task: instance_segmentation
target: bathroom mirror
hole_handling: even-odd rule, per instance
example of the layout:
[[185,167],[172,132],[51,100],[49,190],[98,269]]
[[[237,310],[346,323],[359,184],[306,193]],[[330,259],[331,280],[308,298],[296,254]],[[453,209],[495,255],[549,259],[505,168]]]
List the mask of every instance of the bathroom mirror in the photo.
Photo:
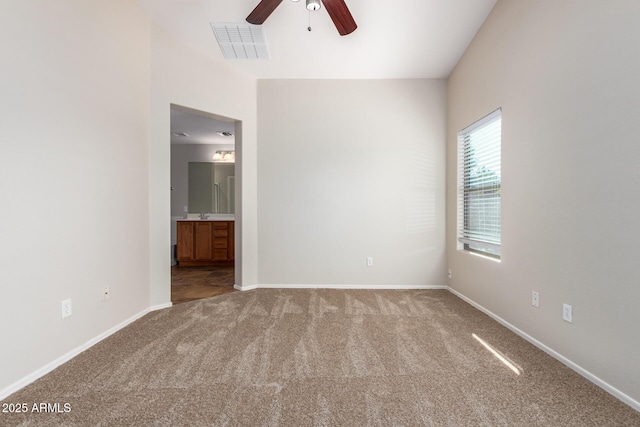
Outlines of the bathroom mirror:
[[235,199],[235,163],[188,162],[188,213],[234,213]]

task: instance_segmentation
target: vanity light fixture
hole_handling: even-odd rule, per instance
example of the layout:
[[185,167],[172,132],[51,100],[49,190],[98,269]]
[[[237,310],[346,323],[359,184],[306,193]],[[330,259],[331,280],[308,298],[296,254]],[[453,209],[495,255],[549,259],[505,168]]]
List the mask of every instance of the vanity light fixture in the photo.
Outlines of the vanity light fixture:
[[212,158],[213,162],[221,162],[234,163],[235,161],[235,151],[216,151],[216,152]]

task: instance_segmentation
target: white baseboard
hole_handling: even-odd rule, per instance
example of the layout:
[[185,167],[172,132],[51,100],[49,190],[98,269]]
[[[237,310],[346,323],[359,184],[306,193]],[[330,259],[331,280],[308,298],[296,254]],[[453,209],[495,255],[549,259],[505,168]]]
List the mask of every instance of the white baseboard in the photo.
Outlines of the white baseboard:
[[446,290],[448,286],[440,285],[373,285],[351,284],[257,284],[241,286],[234,285],[234,288],[241,291],[246,291],[260,288],[273,289],[362,289],[369,290],[396,289],[400,290],[415,289],[435,289]]
[[531,336],[516,327],[477,303],[454,289],[447,287],[450,292],[484,313],[524,339],[559,361],[585,378],[606,391],[639,412],[640,412],[640,403],[575,363]]
[[49,363],[5,388],[0,391],[0,401],[38,379],[47,374],[89,348],[121,329],[150,312],[166,308],[171,307],[173,303],[168,303],[150,307],[140,312],[93,338],[84,344],[72,350]]

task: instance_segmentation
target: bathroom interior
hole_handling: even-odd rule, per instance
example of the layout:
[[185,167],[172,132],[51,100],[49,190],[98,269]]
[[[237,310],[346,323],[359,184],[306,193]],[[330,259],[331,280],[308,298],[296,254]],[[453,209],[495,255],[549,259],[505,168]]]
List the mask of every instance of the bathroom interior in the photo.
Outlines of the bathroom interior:
[[171,303],[176,304],[214,296],[234,291],[235,274],[234,245],[235,211],[235,121],[177,105],[171,105],[171,234]]

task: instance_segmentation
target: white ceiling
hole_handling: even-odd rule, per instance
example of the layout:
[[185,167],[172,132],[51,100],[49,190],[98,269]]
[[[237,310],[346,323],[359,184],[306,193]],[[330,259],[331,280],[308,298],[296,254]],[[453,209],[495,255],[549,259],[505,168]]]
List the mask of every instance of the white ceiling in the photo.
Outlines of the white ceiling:
[[[200,112],[182,107],[172,106],[170,112],[171,134],[171,144],[220,144],[229,145],[231,150],[235,143],[235,135],[230,137],[217,135],[217,131],[235,133],[235,125],[233,121],[224,121],[219,118],[209,114]],[[172,133],[184,133],[189,136],[176,136]]]
[[211,22],[243,22],[260,0],[136,0],[152,22],[173,34],[180,40],[205,54],[228,62],[237,69],[261,79],[330,79],[447,78],[497,0],[345,0],[358,26],[352,34],[340,37],[324,8],[310,14],[312,31],[307,30],[309,15],[303,0],[296,3],[284,0],[263,25],[269,51],[270,60],[224,60],[210,25]]

